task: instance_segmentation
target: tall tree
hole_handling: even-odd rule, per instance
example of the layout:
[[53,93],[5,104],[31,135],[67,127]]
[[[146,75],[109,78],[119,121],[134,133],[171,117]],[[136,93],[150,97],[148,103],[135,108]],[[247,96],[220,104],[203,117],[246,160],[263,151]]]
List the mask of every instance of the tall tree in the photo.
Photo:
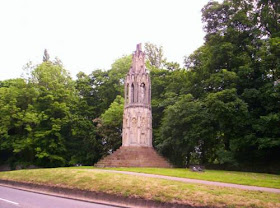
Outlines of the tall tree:
[[97,133],[101,136],[102,140],[103,148],[103,154],[105,155],[114,151],[120,147],[121,146],[122,138],[122,125],[124,105],[124,98],[119,95],[118,95],[114,101],[106,111],[102,114],[100,118],[94,120],[97,124]]
[[[246,164],[253,168],[251,164],[255,166],[275,163],[276,149],[280,149],[279,142],[279,131],[275,128],[279,123],[278,116],[279,112],[279,108],[275,108],[275,103],[279,103],[278,96],[271,92],[277,92],[278,88],[273,86],[274,82],[279,79],[278,59],[278,30],[277,21],[271,19],[270,17],[277,15],[278,5],[278,1],[260,1],[228,0],[221,3],[210,1],[202,10],[203,21],[205,25],[205,44],[196,51],[196,52],[186,59],[186,65],[191,74],[189,79],[192,86],[189,91],[198,99],[204,102],[213,119],[213,126],[216,132],[217,144],[222,146],[211,147],[216,149],[216,159],[222,163],[234,164],[240,167]],[[274,130],[272,134],[265,130],[268,125]]]
[[165,60],[164,56],[163,55],[163,50],[162,46],[158,46],[154,44],[150,43],[145,43],[144,49],[145,47],[145,52],[149,65],[157,68],[161,68]]
[[165,113],[160,131],[160,136],[159,140],[161,141],[157,146],[161,152],[171,160],[174,164],[178,166],[182,166],[189,165],[190,162],[195,163],[199,162],[200,159],[204,160],[202,153],[202,149],[205,143],[210,143],[212,134],[209,116],[203,103],[194,99],[191,94],[181,96],[177,102],[173,105],[168,106]]

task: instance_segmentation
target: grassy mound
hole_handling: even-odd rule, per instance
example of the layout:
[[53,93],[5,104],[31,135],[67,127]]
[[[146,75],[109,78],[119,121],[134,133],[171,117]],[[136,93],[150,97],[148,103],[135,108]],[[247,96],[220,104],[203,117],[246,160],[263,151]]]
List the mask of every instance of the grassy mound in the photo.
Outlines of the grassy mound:
[[18,171],[2,172],[0,174],[0,179],[28,182],[55,186],[59,187],[76,188],[84,190],[95,191],[114,194],[129,197],[136,197],[166,202],[175,202],[183,204],[202,205],[224,207],[280,207],[280,194],[269,193],[253,191],[248,191],[231,188],[224,188],[204,185],[188,184],[174,181],[136,176],[114,173],[105,172],[97,169],[81,169],[59,168],[53,169],[19,170]]
[[[207,170],[203,173],[190,171],[189,169],[178,168],[174,169],[160,168],[109,168],[109,169],[126,171],[144,173],[171,176],[185,178],[197,179],[211,181],[230,183],[246,185],[265,187],[274,188],[280,188],[280,175],[267,174],[259,173],[241,172],[231,171],[211,170]],[[82,167],[85,168],[93,168],[91,167]]]

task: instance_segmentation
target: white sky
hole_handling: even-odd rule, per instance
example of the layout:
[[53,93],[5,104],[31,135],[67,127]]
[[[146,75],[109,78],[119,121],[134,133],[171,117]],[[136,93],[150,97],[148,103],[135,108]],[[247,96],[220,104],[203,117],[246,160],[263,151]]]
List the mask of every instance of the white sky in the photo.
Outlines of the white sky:
[[61,59],[65,67],[73,77],[80,71],[89,73],[96,69],[110,69],[111,64],[117,59],[134,51],[137,43],[149,42],[163,46],[165,56],[168,61],[176,61],[182,65],[184,55],[189,55],[196,49],[203,44],[204,33],[202,27],[200,10],[209,0],[90,0],[0,0],[0,80],[19,77],[23,72],[22,68],[29,60],[36,64],[42,62],[43,52],[46,47],[52,60],[57,56]]

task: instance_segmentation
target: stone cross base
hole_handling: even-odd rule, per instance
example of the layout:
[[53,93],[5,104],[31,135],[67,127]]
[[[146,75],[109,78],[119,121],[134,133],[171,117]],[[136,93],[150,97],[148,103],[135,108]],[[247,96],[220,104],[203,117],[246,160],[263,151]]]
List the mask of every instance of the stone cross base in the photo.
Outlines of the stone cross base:
[[128,146],[130,147],[121,146],[118,150],[114,152],[110,155],[102,159],[97,163],[93,166],[98,167],[149,167],[168,168],[172,168],[172,166],[161,156],[151,147],[136,147]]

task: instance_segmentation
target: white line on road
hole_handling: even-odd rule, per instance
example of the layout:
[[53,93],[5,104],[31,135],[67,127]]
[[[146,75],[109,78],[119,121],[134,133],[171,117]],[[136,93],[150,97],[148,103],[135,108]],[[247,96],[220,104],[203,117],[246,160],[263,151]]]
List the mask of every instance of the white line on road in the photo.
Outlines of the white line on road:
[[14,204],[15,205],[19,205],[19,203],[11,201],[1,198],[0,199],[0,200],[4,201],[8,203]]

